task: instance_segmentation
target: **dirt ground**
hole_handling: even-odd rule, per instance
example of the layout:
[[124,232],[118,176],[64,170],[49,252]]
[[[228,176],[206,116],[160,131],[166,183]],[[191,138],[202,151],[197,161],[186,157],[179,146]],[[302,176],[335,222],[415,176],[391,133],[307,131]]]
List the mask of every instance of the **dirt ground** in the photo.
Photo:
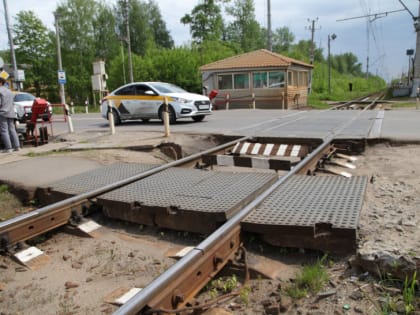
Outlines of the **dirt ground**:
[[[403,296],[404,283],[398,280],[418,269],[420,265],[420,145],[393,146],[386,143],[368,147],[355,163],[358,169],[351,171],[355,175],[366,175],[370,178],[360,220],[360,237],[358,254],[345,257],[328,256],[324,262],[329,278],[317,294],[309,292],[301,299],[292,299],[285,292],[293,283],[303,265],[310,265],[322,257],[322,253],[300,249],[273,248],[261,242],[245,240],[250,261],[268,258],[268,264],[278,271],[276,278],[268,279],[255,274],[240,295],[211,308],[207,314],[350,314],[391,314],[420,313],[418,289],[410,304]],[[92,238],[63,227],[32,242],[46,254],[32,269],[25,267],[7,254],[0,256],[0,314],[110,314],[118,308],[113,293],[124,288],[142,288],[176,261],[165,254],[169,251],[199,243],[205,236],[164,230],[109,220],[98,214],[92,218],[102,226]],[[109,164],[115,161],[157,163],[167,162],[168,157],[156,150],[148,153],[122,150],[102,150],[70,153]],[[175,139],[189,154],[215,144],[212,138],[205,140],[199,136]],[[243,279],[243,270],[227,267],[219,284],[227,286],[235,269],[237,277],[234,287],[239,286]],[[199,300],[214,298],[214,291],[220,292],[213,281],[200,295]]]

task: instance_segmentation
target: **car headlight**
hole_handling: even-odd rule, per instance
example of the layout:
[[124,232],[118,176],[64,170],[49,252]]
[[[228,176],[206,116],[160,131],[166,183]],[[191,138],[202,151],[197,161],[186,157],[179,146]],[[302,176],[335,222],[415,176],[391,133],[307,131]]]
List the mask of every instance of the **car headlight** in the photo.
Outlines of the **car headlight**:
[[172,98],[175,102],[182,103],[191,103],[192,101],[193,100],[183,99],[185,98],[172,97]]

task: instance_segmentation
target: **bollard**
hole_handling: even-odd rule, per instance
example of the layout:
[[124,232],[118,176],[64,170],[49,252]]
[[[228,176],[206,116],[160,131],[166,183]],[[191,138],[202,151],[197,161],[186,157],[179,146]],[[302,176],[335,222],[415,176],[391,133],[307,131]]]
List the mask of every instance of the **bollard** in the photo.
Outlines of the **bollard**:
[[88,105],[89,103],[87,98],[85,101],[85,113],[88,114],[89,113],[88,110]]
[[74,106],[74,102],[72,100],[70,104],[71,114],[75,114]]
[[69,131],[69,133],[73,133],[74,131],[74,130],[71,117],[69,113],[69,109],[67,104],[64,104],[64,106],[65,114],[67,119]]
[[114,114],[112,112],[112,105],[110,101],[109,100],[107,101],[108,107],[108,116],[109,128],[111,131],[111,135],[114,135],[115,133],[115,127]]
[[283,112],[285,109],[285,105],[284,92],[282,92],[282,108]]
[[230,96],[229,92],[227,95],[226,93],[226,110],[229,110],[229,105],[230,101],[229,103]]
[[111,104],[109,100],[107,101],[108,107],[108,118],[111,134],[112,135],[116,134],[115,133],[115,125],[113,112]]
[[256,109],[255,94],[256,93],[252,93],[252,105],[254,111]]
[[419,109],[420,93],[420,85],[418,88],[417,86],[416,95],[416,109]]
[[170,130],[169,115],[168,100],[165,96],[164,101],[163,119],[164,125],[164,131],[165,129],[164,137],[169,137],[170,135]]

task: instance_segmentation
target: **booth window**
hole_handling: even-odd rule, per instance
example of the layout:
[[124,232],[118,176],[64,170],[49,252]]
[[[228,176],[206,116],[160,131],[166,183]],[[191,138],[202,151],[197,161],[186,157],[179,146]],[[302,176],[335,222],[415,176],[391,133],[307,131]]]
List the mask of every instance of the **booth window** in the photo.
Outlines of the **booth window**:
[[218,75],[218,86],[220,90],[225,90],[232,89],[233,87],[232,75],[230,74],[226,74],[228,75]]
[[234,74],[234,89],[249,89],[249,77],[248,73],[244,74]]
[[308,86],[308,72],[301,71],[300,73],[299,71],[299,86]]
[[288,85],[291,86],[297,86],[297,72],[293,71],[289,71],[288,74]]
[[268,81],[267,76],[267,72],[254,72],[253,75],[253,88],[263,88],[267,87],[267,83]]
[[285,72],[283,71],[271,71],[267,72],[254,72],[253,75],[253,88],[280,88],[285,86]]
[[269,81],[269,88],[275,88],[284,87],[285,85],[285,72],[281,71],[277,71],[279,72],[270,72],[268,73]]
[[218,75],[218,88],[221,90],[242,89],[249,89],[249,74],[247,73],[237,73],[235,74],[228,74]]

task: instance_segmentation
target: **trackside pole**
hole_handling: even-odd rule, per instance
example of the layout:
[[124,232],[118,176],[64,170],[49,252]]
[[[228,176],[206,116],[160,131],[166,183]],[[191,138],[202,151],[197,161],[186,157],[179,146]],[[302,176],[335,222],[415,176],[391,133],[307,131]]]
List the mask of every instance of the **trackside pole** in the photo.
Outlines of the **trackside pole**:
[[284,97],[285,93],[283,91],[282,93],[282,108],[283,112],[285,108],[284,109],[285,104],[285,100]]
[[66,117],[68,124],[69,133],[73,133],[74,131],[73,125],[72,123],[72,119],[69,113],[69,108],[67,104],[63,104],[65,112]]
[[255,93],[252,93],[252,107],[254,111],[256,108],[256,106]]
[[170,136],[170,132],[169,115],[168,100],[165,96],[164,101],[163,119],[164,125],[164,131],[165,129],[164,137],[168,137]]
[[107,103],[108,107],[108,118],[109,124],[111,135],[114,135],[115,133],[115,127],[114,116],[112,111],[112,107],[110,102],[108,99]]
[[225,110],[229,110],[230,96],[229,92],[227,95],[226,93],[226,106]]

